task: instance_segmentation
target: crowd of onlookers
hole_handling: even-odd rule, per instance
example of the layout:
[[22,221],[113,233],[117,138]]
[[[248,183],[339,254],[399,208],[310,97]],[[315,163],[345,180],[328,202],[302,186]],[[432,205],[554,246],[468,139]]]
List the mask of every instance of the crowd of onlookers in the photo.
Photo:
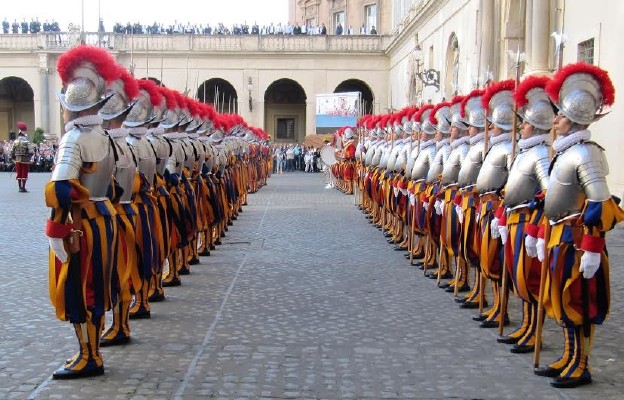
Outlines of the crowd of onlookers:
[[[249,25],[246,22],[242,24],[235,24],[229,28],[222,23],[218,23],[214,27],[209,24],[193,24],[189,23],[185,24],[175,21],[174,24],[167,25],[155,22],[151,25],[143,25],[137,22],[124,24],[116,23],[113,28],[113,33],[126,34],[187,34],[210,35],[324,35],[328,34],[345,35],[353,35],[357,34],[362,35],[370,34],[375,35],[377,32],[374,26],[369,29],[363,24],[358,31],[351,26],[345,28],[339,23],[334,32],[329,32],[324,23],[320,25],[300,25],[297,23],[291,24],[273,23],[261,26],[257,24]],[[101,24],[100,30],[105,31]]]
[[322,168],[320,149],[309,146],[305,146],[302,144],[285,144],[281,145],[277,144],[273,146],[273,173],[278,174],[285,172],[292,172],[296,171],[309,172],[320,172]]
[[16,20],[12,23],[11,23],[5,18],[2,23],[2,30],[4,34],[12,33],[13,34],[22,34],[33,33],[33,34],[41,32],[60,32],[60,28],[58,23],[53,19],[49,23],[47,19],[45,22],[41,23],[38,18],[32,19],[29,23],[24,18],[21,23]]
[[[30,151],[32,154],[30,170],[32,172],[51,172],[56,151],[56,143],[50,142],[44,142],[46,143],[31,144]],[[0,142],[0,172],[13,172],[15,168],[15,163],[11,156],[11,151],[13,144],[13,140],[8,140]]]
[[[339,22],[334,31],[329,31],[324,23],[317,25],[306,24],[302,25],[296,23],[292,24],[272,23],[260,26],[256,23],[249,25],[245,22],[231,26],[225,26],[222,22],[212,26],[208,23],[203,24],[180,23],[176,21],[172,24],[154,23],[150,25],[144,25],[138,22],[122,24],[118,22],[114,24],[112,32],[120,34],[187,34],[210,35],[325,35],[329,34],[342,35],[377,35],[374,25],[368,29],[364,23],[359,29],[355,29],[351,26],[344,27]],[[12,24],[5,18],[2,23],[3,34],[21,34],[45,32],[60,32],[59,24],[54,20],[41,23],[37,17],[29,22],[24,19],[19,23],[16,19]],[[99,20],[98,32],[107,32],[102,20]],[[70,23],[70,27],[77,26]]]

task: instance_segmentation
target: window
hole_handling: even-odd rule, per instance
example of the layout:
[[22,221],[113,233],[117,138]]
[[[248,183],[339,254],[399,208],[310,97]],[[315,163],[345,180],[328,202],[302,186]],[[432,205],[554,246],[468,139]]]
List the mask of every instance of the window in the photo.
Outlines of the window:
[[577,47],[577,61],[582,62],[589,64],[594,64],[594,38],[580,42]]
[[345,28],[345,14],[343,10],[342,12],[338,12],[333,14],[333,32],[331,33],[336,33],[336,29],[339,24],[343,27],[343,33],[346,33]]
[[377,22],[377,7],[376,3],[371,5],[365,6],[365,16],[366,32],[370,33],[372,28],[375,27],[376,31],[379,32],[379,28]]
[[295,140],[295,129],[296,119],[293,117],[278,117],[276,122],[276,139],[289,140]]

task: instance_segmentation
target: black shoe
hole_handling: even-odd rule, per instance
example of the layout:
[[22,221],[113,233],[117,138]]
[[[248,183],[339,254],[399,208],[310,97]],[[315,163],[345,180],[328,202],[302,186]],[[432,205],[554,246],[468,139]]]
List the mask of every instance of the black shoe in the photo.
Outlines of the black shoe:
[[[210,247],[210,250],[215,250],[216,248],[214,244],[212,244],[208,247]],[[220,241],[219,242],[220,244]]]
[[454,293],[455,289],[455,288],[456,287],[449,285],[448,286],[444,288],[445,292],[452,293]]
[[522,345],[515,344],[510,350],[511,353],[517,354],[521,354],[530,353],[534,351],[534,345],[526,345],[520,344]]
[[228,231],[227,225],[224,229],[225,230],[221,232],[220,237],[224,237],[226,236],[225,233],[226,232]]
[[[220,245],[223,243],[219,240],[221,239],[217,239],[215,242],[215,245]],[[211,245],[211,250],[213,250],[212,246]]]
[[391,238],[387,240],[387,243],[391,244],[395,244],[395,240],[392,238]]
[[182,267],[179,272],[180,275],[190,275],[190,269],[186,267]]
[[104,374],[104,367],[100,366],[92,365],[92,362],[89,362],[86,367],[81,370],[74,370],[63,368],[56,370],[53,374],[53,380],[61,380],[76,379],[80,378],[89,377],[100,376]]
[[141,307],[138,311],[133,313],[129,313],[129,319],[150,319],[151,317],[151,312]]
[[181,281],[178,279],[173,279],[170,281],[163,281],[162,284],[163,287],[172,287],[179,286],[181,285]]
[[462,304],[467,302],[467,301],[466,297],[457,297],[453,300],[457,303],[458,303]]
[[227,222],[227,226],[232,226],[233,224],[231,220]]
[[465,293],[470,291],[471,289],[468,284],[466,284],[464,285],[458,289],[458,293]]
[[438,277],[438,273],[432,273],[424,275],[430,279],[437,279]]
[[130,337],[128,336],[117,336],[117,337],[110,339],[103,339],[105,338],[100,339],[100,347],[105,347],[128,344],[130,341]]
[[149,295],[148,301],[151,303],[160,302],[165,301],[165,295],[162,293],[155,293],[150,296]]
[[207,247],[206,249],[204,249],[200,254],[199,252],[199,256],[210,256],[210,252]]
[[[474,321],[481,322],[485,321],[487,318],[487,316],[482,314],[478,314],[480,315],[473,316],[472,318]],[[466,304],[465,302],[464,304]]]
[[503,337],[498,337],[497,340],[498,343],[507,344],[516,344],[520,339],[520,337],[502,336]]
[[[498,317],[494,320],[484,320],[480,325],[481,328],[498,328],[499,326],[499,321]],[[510,322],[508,318],[505,318],[504,322],[504,326],[509,326]]]
[[449,291],[453,292],[454,288],[454,287],[449,284],[451,283],[445,282],[443,283],[438,284],[438,287],[445,290],[446,291],[448,289],[452,289]]
[[[396,247],[395,246],[394,251],[403,251],[407,250],[407,247]],[[409,259],[409,256],[408,257]]]
[[592,381],[590,374],[585,375],[585,374],[580,377],[576,378],[564,378],[558,377],[553,379],[550,383],[550,385],[556,388],[575,388],[579,386],[590,384]]
[[196,265],[200,263],[200,260],[197,258],[191,258],[193,259],[189,260],[188,264],[191,265]]
[[538,376],[555,378],[559,376],[563,370],[564,369],[557,369],[546,366],[547,367],[542,367],[534,368],[534,374]]
[[453,278],[453,275],[448,271],[443,275],[442,274],[441,279],[449,279]]
[[233,220],[237,220],[237,216],[234,216],[230,219]]

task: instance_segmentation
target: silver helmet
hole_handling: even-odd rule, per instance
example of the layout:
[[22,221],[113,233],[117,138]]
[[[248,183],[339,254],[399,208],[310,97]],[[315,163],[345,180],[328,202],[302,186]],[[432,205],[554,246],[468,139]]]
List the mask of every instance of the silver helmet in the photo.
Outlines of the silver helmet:
[[111,55],[102,48],[83,45],[73,48],[60,56],[57,65],[57,70],[63,84],[63,93],[57,93],[58,98],[64,108],[72,112],[79,112],[97,106],[102,106],[114,93],[107,93],[106,88],[107,84],[120,78],[121,70]]
[[450,121],[451,126],[453,126],[461,130],[467,130],[468,128],[461,116],[461,103],[464,98],[463,96],[458,96],[453,99],[451,103],[450,112],[451,116]]
[[488,121],[499,127],[501,130],[509,131],[513,129],[514,110],[513,105],[513,92],[515,84],[514,80],[510,79],[510,80],[501,81],[487,88],[482,102],[488,101],[488,106],[489,116],[487,117]]
[[481,128],[485,128],[485,110],[482,103],[483,90],[478,89],[473,91],[463,99],[460,105],[460,117],[463,113],[463,121],[466,125]]
[[443,102],[438,104],[433,110],[429,117],[430,122],[434,125],[436,130],[446,135],[450,134],[451,126],[450,122],[451,118],[451,114],[450,103]]
[[129,72],[121,67],[119,67],[121,70],[121,78],[111,82],[107,86],[107,91],[110,96],[110,98],[102,107],[97,114],[104,120],[111,120],[121,115],[132,107],[135,103],[135,99],[139,93],[138,85],[136,81]]
[[518,114],[522,120],[540,130],[547,131],[551,129],[554,117],[554,111],[550,101],[545,91],[545,88],[550,78],[545,76],[529,76],[520,83],[516,88],[514,92],[514,101],[519,110]]
[[434,108],[427,108],[422,114],[420,120],[420,127],[422,131],[431,136],[435,134],[436,132],[436,128],[431,122],[429,117],[433,109]]
[[605,107],[613,104],[615,91],[611,80],[607,72],[596,66],[583,63],[575,63],[562,68],[547,85],[546,90],[560,112],[573,122],[582,125],[588,125],[606,115],[598,113]]

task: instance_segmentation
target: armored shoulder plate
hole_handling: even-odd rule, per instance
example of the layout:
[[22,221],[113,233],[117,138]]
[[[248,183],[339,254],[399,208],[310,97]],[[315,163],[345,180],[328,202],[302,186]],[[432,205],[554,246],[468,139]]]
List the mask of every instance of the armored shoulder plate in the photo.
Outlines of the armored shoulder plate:
[[387,171],[394,171],[397,158],[401,149],[401,144],[397,144],[396,141],[393,146],[391,151],[389,151],[388,158],[386,166]]
[[461,166],[458,176],[458,185],[461,187],[467,187],[476,183],[483,161],[483,152],[484,146],[482,141],[469,148],[468,152]]
[[140,138],[130,135],[125,139],[134,152],[138,165],[138,170],[145,175],[150,182],[152,182],[156,171],[156,158],[153,147],[148,140],[144,138]]
[[591,142],[584,142],[572,146],[556,156],[551,165],[549,181],[545,201],[545,213],[551,220],[558,220],[572,214],[581,212],[586,200],[598,202],[604,201],[610,198],[610,193],[606,181],[606,175],[610,173],[604,152],[599,146]]
[[466,143],[464,143],[451,150],[451,152],[446,163],[445,162],[444,167],[442,173],[442,177],[441,184],[446,185],[453,184],[458,182],[458,177],[460,169],[467,155],[470,146]]
[[177,174],[181,176],[184,167],[185,157],[185,153],[181,143],[176,140],[170,140],[169,142],[171,146],[172,151],[167,160],[166,169],[169,173],[173,174]]
[[[75,127],[64,135],[62,136],[56,156],[54,169],[52,175],[51,180],[56,181],[74,179],[79,179],[84,184],[83,175],[95,175],[106,178],[106,189],[102,196],[94,196],[92,193],[92,197],[104,197],[113,172],[114,158],[113,154],[111,150],[110,138],[98,124],[93,126],[85,126]],[[81,170],[84,163],[98,163],[98,169],[92,174],[82,174]]]
[[115,165],[114,177],[124,191],[120,199],[120,202],[127,203],[131,201],[133,196],[133,190],[135,174],[137,170],[137,164],[135,163],[136,155],[133,151],[131,146],[126,142],[125,138],[114,139],[114,144],[116,147],[118,159]]
[[530,202],[536,193],[543,189],[545,189],[548,183],[548,170],[550,162],[548,147],[544,144],[538,144],[517,154],[510,171],[505,190],[505,204],[510,207],[513,207]]
[[433,162],[436,153],[436,149],[434,144],[433,144],[421,149],[415,162],[413,168],[411,172],[411,178],[416,181],[424,180],[428,175],[429,169]]
[[508,175],[511,162],[511,152],[512,146],[511,141],[505,141],[493,145],[487,153],[477,178],[476,186],[479,193],[485,193],[497,190],[502,189],[506,182]]
[[166,168],[167,161],[172,150],[172,146],[165,138],[157,136],[152,135],[148,135],[147,138],[153,149],[156,155],[156,169],[158,173],[162,176]]
[[438,181],[439,178],[443,171],[444,166],[447,161],[450,154],[450,144],[446,144],[437,150],[435,156],[427,174],[427,183],[432,183]]

